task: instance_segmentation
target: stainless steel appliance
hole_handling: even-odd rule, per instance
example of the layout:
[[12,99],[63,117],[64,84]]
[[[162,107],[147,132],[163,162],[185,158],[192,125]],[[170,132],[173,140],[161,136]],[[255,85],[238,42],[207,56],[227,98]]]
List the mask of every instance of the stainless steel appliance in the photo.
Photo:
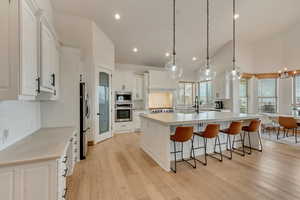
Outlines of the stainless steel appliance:
[[116,104],[132,104],[132,93],[130,92],[116,92],[115,97]]
[[215,108],[218,109],[224,109],[224,106],[223,101],[215,101]]
[[132,121],[133,110],[132,101],[132,93],[130,92],[116,92],[115,101],[115,121],[118,122],[127,122]]
[[80,85],[80,159],[82,160],[86,158],[88,144],[87,137],[87,132],[89,128],[87,125],[87,121],[89,118],[90,113],[89,106],[88,95],[86,89],[86,84],[83,82],[81,82]]
[[174,109],[172,108],[159,108],[155,109],[151,109],[150,112],[153,113],[173,113],[174,111]]

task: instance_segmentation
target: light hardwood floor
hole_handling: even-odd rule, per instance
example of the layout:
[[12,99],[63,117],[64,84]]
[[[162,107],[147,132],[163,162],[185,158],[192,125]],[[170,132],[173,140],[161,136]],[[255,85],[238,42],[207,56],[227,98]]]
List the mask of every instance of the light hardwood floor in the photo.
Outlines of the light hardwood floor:
[[184,163],[179,164],[177,174],[165,172],[139,148],[139,134],[122,134],[96,145],[90,148],[87,160],[80,162],[76,167],[74,173],[69,179],[68,183],[69,189],[68,196],[68,200],[183,200],[255,200],[267,200],[271,199],[286,200],[300,200],[300,149],[282,144],[275,143],[268,141],[264,141],[264,153],[254,152],[254,154],[243,157],[234,154],[234,157],[232,161],[225,159],[223,163],[217,161],[209,158],[207,167],[203,166],[197,163],[197,169],[193,169]]

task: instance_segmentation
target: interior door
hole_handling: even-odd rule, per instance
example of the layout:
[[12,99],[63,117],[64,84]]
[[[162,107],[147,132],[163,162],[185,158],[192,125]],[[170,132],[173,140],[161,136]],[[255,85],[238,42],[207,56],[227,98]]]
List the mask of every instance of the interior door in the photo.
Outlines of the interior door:
[[99,142],[112,137],[112,133],[111,126],[112,122],[111,107],[112,98],[111,93],[111,79],[112,75],[110,71],[102,68],[98,68],[97,70],[96,68],[96,134],[97,132],[96,138],[96,142]]

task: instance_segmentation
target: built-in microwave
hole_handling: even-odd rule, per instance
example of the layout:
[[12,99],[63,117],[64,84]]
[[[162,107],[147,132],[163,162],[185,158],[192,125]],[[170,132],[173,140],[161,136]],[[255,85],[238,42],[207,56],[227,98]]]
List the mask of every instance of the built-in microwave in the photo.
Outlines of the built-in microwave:
[[115,100],[116,104],[121,104],[132,103],[132,93],[130,92],[116,92],[115,96]]

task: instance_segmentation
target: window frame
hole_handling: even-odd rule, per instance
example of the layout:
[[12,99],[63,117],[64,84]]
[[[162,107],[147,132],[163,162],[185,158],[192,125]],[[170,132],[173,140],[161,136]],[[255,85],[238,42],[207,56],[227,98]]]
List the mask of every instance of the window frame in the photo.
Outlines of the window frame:
[[[297,75],[293,76],[293,105],[296,109],[296,107],[300,107],[300,102],[298,103],[296,99],[297,99],[296,92],[297,94],[296,89],[297,91],[296,79],[297,77],[300,78],[300,74],[295,74]],[[300,85],[299,86],[300,88]]]
[[[178,91],[179,89],[180,88],[180,84],[184,84],[184,88],[183,99],[184,103],[182,104],[177,103],[178,106],[193,106],[194,104],[195,99],[196,95],[197,86],[197,82],[187,81],[179,81],[178,85]],[[186,100],[185,96],[186,98],[186,84],[192,84],[192,104],[187,104]],[[179,95],[179,91],[178,92],[178,96]]]
[[258,113],[263,113],[260,109],[260,101],[258,100],[263,99],[274,99],[275,101],[275,112],[273,113],[277,113],[279,108],[278,95],[278,87],[279,89],[278,85],[279,83],[278,78],[267,78],[265,79],[258,79],[258,81],[263,80],[270,79],[275,80],[275,96],[260,96],[258,95],[259,91],[259,84],[257,81],[257,98],[256,96],[257,109]]
[[[246,83],[246,96],[241,96],[239,91],[239,102],[240,106],[239,104],[240,112],[243,113],[248,113],[249,111],[249,79],[244,78],[240,80],[240,86],[241,88],[241,81],[245,81]],[[241,99],[244,98],[246,99],[246,105],[247,103],[246,108],[246,112],[241,112]],[[239,89],[240,92],[240,88]]]
[[212,100],[213,100],[213,89],[212,80],[206,80],[204,81],[199,81],[198,84],[198,96],[197,94],[198,98],[198,99],[200,103],[200,84],[202,83],[210,83],[211,89],[211,96],[209,96],[209,89],[208,84],[206,84],[206,92],[205,90],[206,96],[206,101],[204,102],[207,102],[200,105],[211,105],[214,103],[209,101]]

